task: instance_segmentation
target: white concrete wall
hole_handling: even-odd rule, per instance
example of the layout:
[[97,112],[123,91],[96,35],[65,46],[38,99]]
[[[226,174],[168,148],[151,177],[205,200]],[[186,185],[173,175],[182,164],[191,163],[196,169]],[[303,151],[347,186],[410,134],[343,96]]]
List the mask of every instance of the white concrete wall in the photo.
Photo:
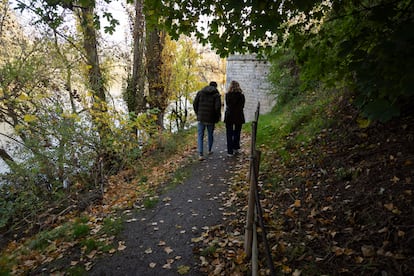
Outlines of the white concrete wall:
[[246,102],[244,111],[247,122],[254,120],[254,115],[259,101],[260,103],[260,114],[268,113],[271,110],[275,103],[275,95],[269,95],[270,89],[270,84],[267,79],[270,68],[270,63],[265,60],[258,60],[255,55],[233,55],[227,58],[226,81],[226,90],[228,89],[229,85],[232,80],[238,81],[243,92],[245,94]]

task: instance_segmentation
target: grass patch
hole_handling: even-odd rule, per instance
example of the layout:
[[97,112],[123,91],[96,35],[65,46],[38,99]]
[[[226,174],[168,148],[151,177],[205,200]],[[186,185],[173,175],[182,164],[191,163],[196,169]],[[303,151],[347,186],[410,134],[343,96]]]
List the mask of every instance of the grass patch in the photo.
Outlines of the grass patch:
[[73,276],[80,276],[87,275],[87,271],[86,271],[85,267],[81,266],[82,265],[79,265],[71,267],[66,270],[66,275]]
[[78,239],[84,237],[88,235],[90,231],[90,227],[86,224],[81,223],[77,223],[73,225],[72,234],[72,235],[74,239]]
[[115,236],[119,234],[124,229],[123,220],[122,218],[105,218],[103,221],[103,226],[101,230],[101,233],[110,236],[114,235]]
[[85,254],[87,254],[93,251],[94,250],[105,252],[109,252],[113,247],[113,246],[108,244],[103,241],[97,241],[96,239],[92,238],[87,238],[89,239],[85,239],[80,242],[80,245],[85,248]]
[[268,114],[259,116],[257,136],[257,143],[258,147],[265,147],[271,151],[275,151],[282,160],[289,161],[289,149],[295,148],[299,146],[308,144],[316,134],[324,128],[328,127],[332,122],[328,117],[325,111],[327,106],[333,101],[334,96],[325,91],[316,93],[302,94],[283,105],[276,106],[274,110]]
[[167,188],[170,189],[171,189],[184,182],[184,180],[188,177],[190,173],[189,168],[181,168],[177,170],[176,170],[173,175],[171,180]]
[[159,201],[159,198],[157,197],[152,196],[145,198],[143,201],[143,206],[147,209],[149,209],[154,208]]
[[51,242],[57,239],[67,237],[67,233],[69,232],[69,224],[64,224],[66,225],[59,226],[49,231],[41,232],[32,240],[28,243],[28,248],[32,250],[42,250],[49,246]]

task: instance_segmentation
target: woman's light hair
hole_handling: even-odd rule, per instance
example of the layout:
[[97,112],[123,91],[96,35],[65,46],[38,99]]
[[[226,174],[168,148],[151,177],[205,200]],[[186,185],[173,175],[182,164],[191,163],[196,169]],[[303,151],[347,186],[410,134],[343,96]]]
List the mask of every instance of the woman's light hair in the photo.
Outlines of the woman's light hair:
[[231,81],[228,91],[229,92],[238,92],[242,93],[242,89],[241,89],[239,84],[238,82],[233,80],[234,81]]

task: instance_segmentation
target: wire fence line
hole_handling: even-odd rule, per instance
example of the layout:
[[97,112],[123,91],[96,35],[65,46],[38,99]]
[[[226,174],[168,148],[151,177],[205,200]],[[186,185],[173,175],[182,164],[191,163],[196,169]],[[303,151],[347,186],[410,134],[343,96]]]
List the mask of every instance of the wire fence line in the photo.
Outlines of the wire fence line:
[[262,236],[268,267],[272,276],[276,275],[273,263],[270,247],[267,238],[266,228],[264,224],[262,208],[261,208],[258,184],[258,177],[260,166],[260,160],[261,152],[256,149],[257,128],[260,111],[260,102],[258,102],[257,107],[252,125],[249,172],[248,180],[250,187],[245,232],[245,251],[247,258],[251,259],[252,267],[252,276],[258,275],[258,261],[257,226],[257,222],[261,229]]

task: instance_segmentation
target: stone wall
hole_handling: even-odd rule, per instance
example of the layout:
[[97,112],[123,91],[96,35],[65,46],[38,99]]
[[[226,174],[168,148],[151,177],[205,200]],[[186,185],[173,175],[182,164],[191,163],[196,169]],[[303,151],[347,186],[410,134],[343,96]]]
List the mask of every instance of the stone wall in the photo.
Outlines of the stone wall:
[[229,86],[229,85],[232,80],[238,81],[243,92],[245,94],[246,102],[244,110],[246,121],[251,121],[254,119],[254,115],[257,108],[258,102],[260,102],[260,113],[263,114],[269,112],[275,103],[275,95],[269,95],[270,85],[267,79],[270,67],[270,64],[265,60],[259,60],[253,55],[232,55],[227,58],[226,77],[226,92]]

